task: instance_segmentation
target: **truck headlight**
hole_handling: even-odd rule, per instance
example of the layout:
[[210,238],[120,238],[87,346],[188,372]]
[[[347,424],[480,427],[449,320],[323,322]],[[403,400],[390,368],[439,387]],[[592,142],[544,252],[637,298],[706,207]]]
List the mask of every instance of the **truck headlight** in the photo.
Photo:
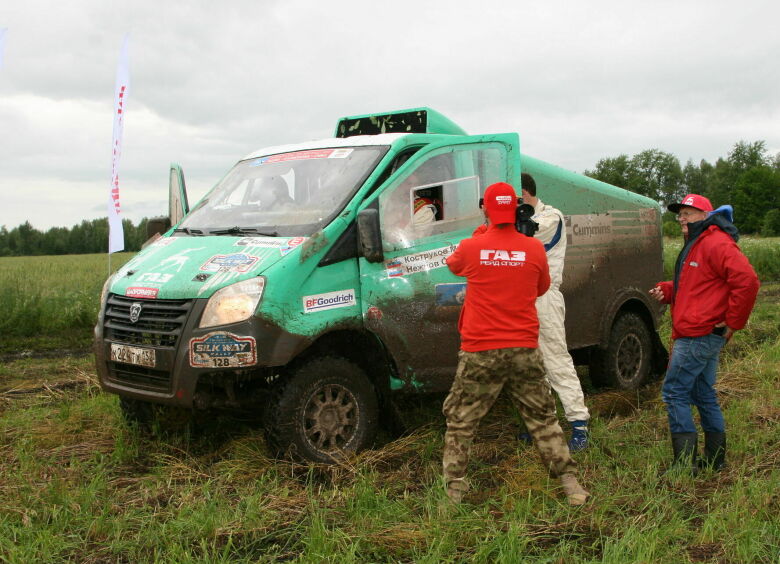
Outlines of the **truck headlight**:
[[208,302],[201,318],[199,327],[203,328],[244,321],[253,315],[263,294],[265,278],[261,277],[256,277],[227,286],[215,292]]

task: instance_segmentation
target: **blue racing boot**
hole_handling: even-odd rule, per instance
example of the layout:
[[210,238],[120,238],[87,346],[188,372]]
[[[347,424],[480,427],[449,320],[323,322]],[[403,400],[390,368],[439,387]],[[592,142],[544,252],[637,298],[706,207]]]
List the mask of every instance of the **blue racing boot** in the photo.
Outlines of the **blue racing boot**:
[[588,432],[587,421],[581,421],[575,421],[571,422],[572,430],[572,436],[568,443],[568,445],[570,452],[577,452],[586,449],[588,446]]
[[517,438],[518,440],[527,444],[532,444],[533,442],[532,436],[527,431],[523,431],[518,434]]

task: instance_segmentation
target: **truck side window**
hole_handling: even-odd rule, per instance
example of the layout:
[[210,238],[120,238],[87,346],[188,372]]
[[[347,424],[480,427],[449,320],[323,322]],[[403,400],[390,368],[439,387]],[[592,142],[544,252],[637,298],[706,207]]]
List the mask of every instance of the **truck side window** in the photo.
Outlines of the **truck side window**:
[[506,178],[505,152],[500,148],[485,144],[476,148],[472,146],[444,150],[422,162],[417,167],[386,190],[379,198],[380,210],[380,222],[385,250],[407,248],[425,238],[458,230],[472,229],[482,221],[478,203],[481,192],[489,184]]

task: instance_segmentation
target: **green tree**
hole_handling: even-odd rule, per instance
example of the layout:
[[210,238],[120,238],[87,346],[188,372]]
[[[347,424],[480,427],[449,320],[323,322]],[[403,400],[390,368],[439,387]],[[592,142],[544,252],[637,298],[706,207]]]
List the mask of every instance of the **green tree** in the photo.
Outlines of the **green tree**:
[[683,176],[679,161],[674,155],[655,149],[648,149],[637,154],[630,160],[628,171],[629,185],[627,189],[646,196],[664,204],[679,200],[684,194],[682,184]]
[[737,176],[731,202],[735,209],[735,223],[742,232],[749,233],[756,233],[762,230],[768,210],[780,208],[780,172],[765,164],[763,165],[756,165],[743,171]]
[[761,235],[768,237],[773,237],[780,236],[780,209],[774,208],[767,211],[764,217],[761,228]]
[[629,180],[629,158],[627,154],[622,154],[617,157],[600,159],[596,164],[594,171],[586,170],[584,174],[601,181],[626,189],[628,188]]

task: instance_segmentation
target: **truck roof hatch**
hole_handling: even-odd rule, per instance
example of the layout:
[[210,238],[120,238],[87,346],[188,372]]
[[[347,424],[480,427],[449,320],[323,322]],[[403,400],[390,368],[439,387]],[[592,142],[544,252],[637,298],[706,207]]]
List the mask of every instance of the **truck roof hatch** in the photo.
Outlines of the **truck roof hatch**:
[[335,137],[343,138],[361,135],[375,135],[385,133],[424,133],[458,135],[466,135],[465,131],[459,126],[438,112],[429,108],[422,107],[379,114],[371,114],[347,117],[341,118],[338,122]]

